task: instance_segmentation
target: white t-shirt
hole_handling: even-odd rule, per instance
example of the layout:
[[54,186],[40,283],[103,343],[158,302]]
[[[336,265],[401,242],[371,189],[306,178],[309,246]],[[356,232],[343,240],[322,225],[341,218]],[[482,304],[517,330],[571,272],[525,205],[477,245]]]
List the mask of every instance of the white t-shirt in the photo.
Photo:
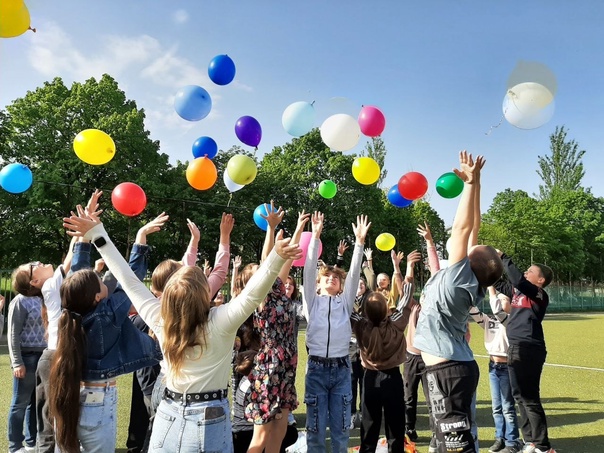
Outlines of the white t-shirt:
[[63,266],[59,265],[56,269],[52,277],[46,280],[41,290],[47,311],[48,322],[47,331],[48,338],[47,339],[48,349],[55,350],[57,346],[58,336],[58,324],[61,313],[61,305],[60,288],[64,278]]

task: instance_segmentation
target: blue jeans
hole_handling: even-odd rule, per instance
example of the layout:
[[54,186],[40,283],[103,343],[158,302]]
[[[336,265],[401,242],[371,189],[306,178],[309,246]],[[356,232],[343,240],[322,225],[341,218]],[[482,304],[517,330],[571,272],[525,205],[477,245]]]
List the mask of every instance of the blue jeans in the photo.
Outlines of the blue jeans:
[[78,426],[78,437],[85,453],[102,453],[115,451],[117,428],[117,387],[91,387],[83,386],[80,391],[80,416]]
[[156,412],[151,436],[149,452],[166,453],[176,452],[185,453],[206,452],[204,453],[233,452],[233,443],[228,399],[224,398],[219,400],[185,404],[167,399],[162,400]]
[[510,383],[508,367],[506,363],[496,363],[489,361],[489,374],[492,403],[493,418],[495,425],[495,437],[505,440],[505,446],[517,446],[519,442],[519,434],[517,417],[514,400]]
[[351,367],[350,360],[347,356],[339,359],[328,359],[332,363],[320,363],[309,357],[307,364],[307,370],[305,382],[305,403],[307,407],[306,427],[307,431],[307,447],[309,453],[326,452],[326,429],[329,421],[332,449],[333,453],[346,453],[348,448],[352,396],[351,383]]
[[[20,379],[13,376],[13,395],[8,416],[8,431],[9,451],[12,452],[19,450],[23,445],[23,440],[29,448],[35,446],[37,433],[36,422],[35,397],[36,377],[36,371],[38,362],[43,352],[22,352],[22,360],[25,366],[25,377]],[[24,433],[24,421],[25,423],[25,436]]]

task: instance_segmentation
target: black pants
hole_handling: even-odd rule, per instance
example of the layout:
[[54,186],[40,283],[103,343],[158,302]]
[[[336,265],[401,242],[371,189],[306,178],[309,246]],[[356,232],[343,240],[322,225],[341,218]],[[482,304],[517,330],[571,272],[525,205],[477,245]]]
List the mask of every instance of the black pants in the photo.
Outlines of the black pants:
[[[233,437],[234,453],[246,453],[253,437],[253,427],[250,426],[252,429],[244,431],[232,432]],[[282,442],[280,452],[285,453],[285,449],[296,442],[298,438],[298,431],[295,425],[288,425],[284,438]]]
[[[406,362],[405,360],[403,375],[404,383],[405,407],[405,414],[406,428],[410,430],[416,430],[418,394],[418,389],[421,381],[426,402],[429,402],[428,389],[425,379],[425,365],[421,355],[412,354],[407,352]],[[432,430],[432,419],[430,415],[430,427]],[[430,407],[427,403],[429,414],[430,412]]]
[[510,345],[508,351],[508,368],[513,396],[518,405],[521,418],[520,426],[524,440],[535,444],[537,448],[544,451],[551,448],[548,436],[546,416],[540,400],[540,380],[546,356],[546,351],[544,347]]
[[384,413],[385,431],[390,453],[404,453],[405,425],[404,385],[400,369],[397,367],[386,370],[378,371],[366,369],[363,381],[362,406],[361,439],[360,453],[375,452],[379,438],[382,416],[382,408]]
[[49,402],[47,401],[49,388],[50,369],[55,350],[45,349],[42,354],[38,363],[36,373],[36,406],[37,428],[36,451],[40,453],[54,453],[55,448],[54,425],[54,417],[52,420],[49,415]]
[[128,453],[139,453],[142,451],[149,425],[149,416],[144,396],[137,378],[136,373],[132,373],[132,389],[131,398],[130,417],[128,429],[128,435],[126,443]]
[[477,387],[479,375],[479,369],[475,361],[460,362],[456,361],[450,361],[426,367],[426,378],[439,452],[476,453],[474,439],[471,433],[472,413],[472,399]]
[[[360,395],[362,395],[363,385],[363,369],[361,360],[358,356],[357,360],[351,361],[351,370],[352,396],[351,413],[354,414],[357,412],[357,393],[359,396],[359,400],[361,399]],[[361,392],[356,392],[358,388]],[[360,403],[359,406],[360,409]]]

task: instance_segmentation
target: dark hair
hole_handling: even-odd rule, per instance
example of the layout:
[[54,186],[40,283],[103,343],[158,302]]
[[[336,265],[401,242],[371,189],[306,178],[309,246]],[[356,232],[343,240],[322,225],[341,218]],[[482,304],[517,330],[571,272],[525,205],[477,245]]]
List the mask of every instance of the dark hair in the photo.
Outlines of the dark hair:
[[471,250],[468,256],[471,268],[477,279],[481,287],[486,287],[491,286],[503,275],[503,263],[497,252],[493,247],[484,245],[478,245]]
[[11,277],[13,290],[18,293],[26,297],[42,296],[41,289],[31,285],[31,272],[30,263],[19,266],[13,272]]
[[96,294],[100,292],[100,279],[92,269],[85,269],[76,272],[65,279],[60,289],[63,310],[59,319],[58,341],[51,367],[49,380],[52,384],[49,388],[49,395],[48,399],[51,417],[55,419],[55,436],[56,442],[61,451],[68,453],[80,453],[77,431],[80,409],[80,385],[86,361],[86,345],[87,339],[81,323],[82,316],[94,310]]
[[296,281],[293,277],[288,275],[288,276],[285,281],[290,280],[294,287],[291,297],[291,300],[298,300],[299,294],[298,286]]
[[533,264],[536,266],[540,269],[541,274],[545,281],[541,288],[543,288],[547,287],[551,282],[553,279],[553,273],[552,269],[548,266],[543,264],[537,263]]
[[176,261],[171,259],[167,259],[159,263],[152,273],[151,281],[152,289],[163,293],[167,282],[171,276],[183,266],[182,264]]
[[235,359],[234,370],[237,373],[243,376],[247,376],[251,371],[254,365],[254,360],[256,356],[257,352],[256,350],[246,350],[238,353]]
[[259,265],[255,263],[249,263],[243,268],[241,272],[238,273],[235,281],[234,290],[232,296],[235,297],[241,293],[245,287],[247,283],[252,276],[254,267]]
[[375,326],[379,325],[386,317],[388,312],[387,304],[387,300],[385,296],[378,292],[372,292],[366,299],[364,304],[364,308],[365,314],[371,323]]

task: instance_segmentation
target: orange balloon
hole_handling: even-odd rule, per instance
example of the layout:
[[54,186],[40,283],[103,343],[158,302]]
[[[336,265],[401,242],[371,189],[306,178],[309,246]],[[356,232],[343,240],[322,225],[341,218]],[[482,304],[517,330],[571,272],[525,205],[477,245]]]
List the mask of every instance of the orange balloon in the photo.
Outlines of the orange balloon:
[[208,190],[214,185],[217,179],[217,170],[213,161],[206,157],[199,157],[190,162],[186,172],[186,177],[189,184],[194,188],[198,190]]

